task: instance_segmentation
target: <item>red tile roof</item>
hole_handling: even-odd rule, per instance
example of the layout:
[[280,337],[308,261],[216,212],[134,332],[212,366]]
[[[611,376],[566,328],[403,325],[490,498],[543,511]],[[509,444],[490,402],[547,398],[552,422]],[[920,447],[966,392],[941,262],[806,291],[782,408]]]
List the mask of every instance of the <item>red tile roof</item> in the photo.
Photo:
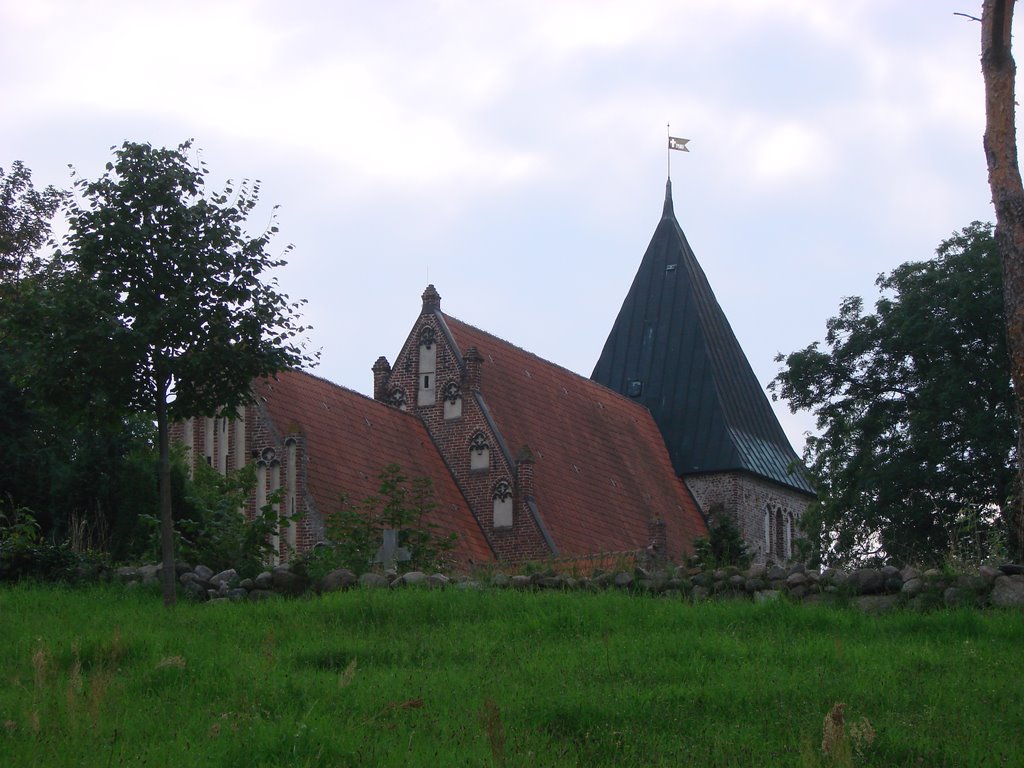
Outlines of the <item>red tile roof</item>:
[[481,393],[514,458],[525,444],[533,451],[535,496],[541,516],[562,557],[645,548],[649,541],[649,521],[656,516],[665,521],[669,555],[674,558],[691,551],[693,538],[707,534],[705,523],[691,494],[673,470],[661,433],[647,409],[606,388],[445,314],[445,321],[461,353],[474,345],[484,358],[481,377]]
[[307,484],[318,511],[324,516],[337,508],[340,496],[345,493],[350,501],[358,502],[378,492],[380,472],[390,463],[397,463],[407,477],[431,477],[437,508],[426,517],[444,533],[455,532],[459,536],[453,554],[461,561],[487,562],[493,560],[493,555],[464,497],[454,481],[421,420],[411,414],[395,409],[308,373],[288,370],[278,374],[277,380],[263,380],[257,383],[257,394],[282,438],[297,432],[305,437],[308,458]]

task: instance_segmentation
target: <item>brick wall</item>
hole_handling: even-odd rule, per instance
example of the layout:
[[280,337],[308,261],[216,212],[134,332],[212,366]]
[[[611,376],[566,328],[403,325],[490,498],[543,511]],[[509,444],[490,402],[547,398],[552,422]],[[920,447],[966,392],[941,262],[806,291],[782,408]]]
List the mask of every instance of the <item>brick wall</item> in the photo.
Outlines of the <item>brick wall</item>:
[[[516,460],[507,451],[485,413],[486,403],[473,381],[478,371],[482,390],[486,390],[486,365],[479,361],[479,368],[469,367],[453,347],[441,316],[433,311],[439,304],[429,302],[425,293],[423,314],[419,317],[393,365],[386,383],[374,389],[387,397],[386,402],[399,402],[394,393],[400,390],[406,408],[421,418],[465,497],[487,540],[498,559],[512,562],[549,557],[551,553],[528,507],[529,495],[520,489]],[[418,393],[422,385],[419,367],[421,340],[431,338],[436,346],[433,402],[419,405]],[[513,523],[511,527],[494,527],[494,490],[503,480],[513,489]],[[470,470],[470,444],[478,432],[483,434],[488,446],[489,465],[486,469]],[[445,418],[444,400],[450,384],[461,399],[461,414],[456,418]]]

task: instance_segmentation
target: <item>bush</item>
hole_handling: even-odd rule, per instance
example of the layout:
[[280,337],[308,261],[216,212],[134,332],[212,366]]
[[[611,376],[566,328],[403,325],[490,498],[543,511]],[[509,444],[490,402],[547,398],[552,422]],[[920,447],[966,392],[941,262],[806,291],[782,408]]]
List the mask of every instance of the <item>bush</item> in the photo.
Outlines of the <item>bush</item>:
[[709,536],[696,539],[694,543],[695,559],[700,566],[707,570],[730,566],[745,568],[749,567],[751,558],[748,548],[733,518],[723,511],[713,511],[709,514],[708,525]]
[[[250,465],[222,476],[205,463],[197,463],[192,479],[185,486],[185,509],[175,518],[176,551],[181,559],[193,563],[201,563],[216,571],[234,567],[243,578],[257,575],[273,558],[272,537],[278,534],[281,518],[273,507],[279,503],[279,494],[272,496],[250,521],[243,511],[256,485],[255,465]],[[145,516],[151,528],[151,548],[154,553],[159,551],[159,520],[154,516]]]
[[355,506],[343,497],[338,510],[328,515],[326,521],[327,544],[317,548],[302,559],[301,564],[311,578],[316,579],[336,568],[347,568],[358,575],[372,569],[374,557],[381,548],[385,529],[397,531],[397,546],[408,551],[409,559],[394,562],[397,569],[404,570],[438,570],[444,568],[446,555],[454,547],[455,534],[439,535],[436,526],[423,520],[424,516],[436,507],[430,479],[425,477],[407,478],[397,464],[390,464],[377,476],[380,482],[378,494],[367,498]]
[[69,546],[42,542],[40,535],[40,527],[29,510],[22,508],[14,508],[12,503],[6,511],[0,511],[0,582],[14,582],[26,579],[49,581],[75,582],[87,575],[94,574],[103,568],[104,564],[99,556],[91,553],[75,553]]

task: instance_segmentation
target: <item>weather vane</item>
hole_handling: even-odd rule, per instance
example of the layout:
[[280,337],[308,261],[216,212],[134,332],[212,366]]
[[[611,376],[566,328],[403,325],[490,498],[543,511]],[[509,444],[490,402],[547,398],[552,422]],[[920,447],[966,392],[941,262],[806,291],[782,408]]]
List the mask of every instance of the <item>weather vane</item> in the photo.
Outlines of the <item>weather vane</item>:
[[687,145],[690,140],[671,136],[670,127],[670,123],[666,123],[668,141],[667,146],[667,164],[668,178],[671,179],[671,150],[689,152]]

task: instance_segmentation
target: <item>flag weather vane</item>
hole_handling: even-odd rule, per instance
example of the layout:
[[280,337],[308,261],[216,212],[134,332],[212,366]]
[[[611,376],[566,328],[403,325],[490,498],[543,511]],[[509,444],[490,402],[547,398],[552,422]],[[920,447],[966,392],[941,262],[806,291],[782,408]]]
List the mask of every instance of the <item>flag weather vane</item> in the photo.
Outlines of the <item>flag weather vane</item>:
[[670,135],[670,124],[666,123],[668,137],[667,154],[668,178],[671,179],[671,150],[690,152],[687,146],[689,139],[674,137]]

